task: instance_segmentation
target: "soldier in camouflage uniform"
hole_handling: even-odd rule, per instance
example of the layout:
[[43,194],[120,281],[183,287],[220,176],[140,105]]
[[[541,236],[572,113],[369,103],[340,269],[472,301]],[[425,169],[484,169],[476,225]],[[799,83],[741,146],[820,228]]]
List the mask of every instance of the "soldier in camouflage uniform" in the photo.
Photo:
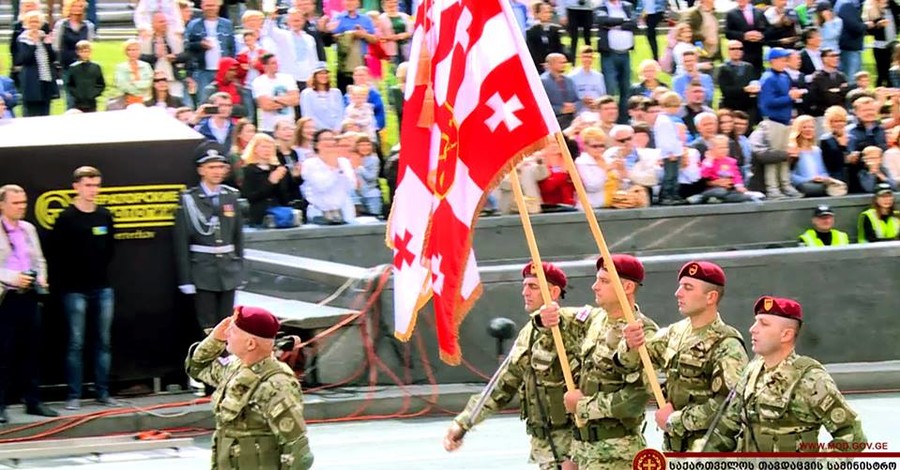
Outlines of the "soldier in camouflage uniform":
[[[509,404],[516,395],[520,395],[521,407],[521,417],[526,423],[526,429],[531,438],[531,453],[529,461],[538,464],[540,469],[575,469],[574,465],[568,459],[572,438],[573,421],[564,409],[563,402],[565,383],[553,340],[551,335],[541,333],[540,316],[535,314],[519,333],[511,352],[511,359],[505,370],[498,371],[499,380],[479,413],[472,417],[473,410],[481,395],[476,395],[471,398],[466,408],[453,421],[444,440],[445,450],[454,451],[461,446],[464,434],[473,426]],[[529,263],[523,270],[523,295],[526,312],[534,312],[541,308],[543,302],[533,263]],[[551,291],[551,298],[554,302],[564,297],[567,280],[565,273],[551,263],[543,262],[543,269]],[[568,356],[573,358],[578,348],[578,342],[571,339],[564,342]],[[564,338],[572,336],[562,331]]]
[[[303,416],[303,401],[300,386],[292,370],[273,356],[274,340],[279,328],[279,321],[266,310],[250,307],[236,307],[234,315],[221,321],[207,338],[192,347],[186,362],[186,370],[191,377],[217,387],[211,399],[216,423],[212,447],[212,468],[224,470],[306,470],[312,467],[313,458],[306,434],[306,426]],[[219,358],[226,346],[231,356]]]
[[[749,364],[737,386],[736,394],[710,438],[710,446],[718,449],[748,452],[774,452],[863,451],[866,440],[858,416],[850,407],[823,366],[814,359],[795,354],[795,343],[802,324],[802,308],[795,300],[765,296],[757,300],[754,306],[756,321],[750,329],[753,350],[758,356]],[[833,441],[819,450],[818,437],[822,425],[832,435]]]
[[[613,362],[613,357],[622,338],[622,331],[627,322],[602,257],[597,262],[596,280],[592,287],[599,310],[590,320],[580,351],[576,371],[578,389],[565,393],[565,408],[581,421],[582,426],[575,429],[572,447],[572,458],[581,470],[631,470],[634,455],[647,446],[642,431],[646,406],[650,397],[643,373],[639,370],[627,372]],[[646,334],[651,335],[659,329],[652,320],[641,313],[635,302],[636,292],[644,278],[644,267],[637,258],[627,255],[612,255],[613,262],[622,282],[628,302],[633,306],[636,317],[641,320]],[[576,324],[583,315],[575,315]]]
[[[726,278],[722,268],[710,262],[693,261],[684,265],[679,272],[679,286],[675,293],[680,313],[687,318],[660,330],[646,342],[648,353],[655,366],[663,369],[666,376],[665,393],[667,400],[655,414],[657,424],[664,432],[664,450],[680,452],[701,450],[703,437],[731,388],[735,386],[748,360],[741,334],[734,328],[724,323],[718,312],[718,305],[724,293]],[[638,321],[625,327],[625,341],[620,344],[615,359],[628,370],[636,370],[642,366],[636,349],[645,342],[645,335]],[[712,447],[709,451],[720,450]]]

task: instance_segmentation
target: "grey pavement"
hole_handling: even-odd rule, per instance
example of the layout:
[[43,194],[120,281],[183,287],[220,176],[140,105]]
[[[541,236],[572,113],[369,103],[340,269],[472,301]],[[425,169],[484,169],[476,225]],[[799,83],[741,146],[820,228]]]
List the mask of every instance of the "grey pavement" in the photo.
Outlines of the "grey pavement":
[[[314,468],[334,470],[353,469],[382,470],[415,470],[494,469],[523,470],[536,468],[527,464],[528,444],[523,425],[514,413],[490,418],[466,437],[465,446],[450,455],[442,450],[441,441],[449,422],[449,417],[405,420],[390,420],[311,425],[309,433],[312,447],[316,455]],[[112,470],[116,469],[141,470],[159,469],[180,470],[209,468],[209,438],[196,439],[196,446],[183,449],[177,453],[171,450],[102,455],[98,457],[22,461],[17,468],[26,469]],[[874,394],[850,396],[851,406],[861,415],[866,434],[870,442],[886,442],[889,451],[900,452],[900,432],[896,426],[900,421],[900,394]],[[661,444],[661,433],[648,423],[646,432],[649,446],[659,448]],[[827,442],[831,438],[823,431],[820,441]],[[648,409],[648,419],[652,420],[653,409]],[[0,469],[13,467],[3,467],[9,462],[0,462]]]

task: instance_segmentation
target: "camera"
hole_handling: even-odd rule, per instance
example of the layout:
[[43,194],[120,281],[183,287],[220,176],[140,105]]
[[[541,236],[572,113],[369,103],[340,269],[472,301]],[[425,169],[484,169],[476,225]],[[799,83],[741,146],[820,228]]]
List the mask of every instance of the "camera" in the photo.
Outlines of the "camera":
[[211,106],[208,106],[204,108],[204,110],[205,114],[210,115],[215,115],[219,113],[219,107],[215,105]]

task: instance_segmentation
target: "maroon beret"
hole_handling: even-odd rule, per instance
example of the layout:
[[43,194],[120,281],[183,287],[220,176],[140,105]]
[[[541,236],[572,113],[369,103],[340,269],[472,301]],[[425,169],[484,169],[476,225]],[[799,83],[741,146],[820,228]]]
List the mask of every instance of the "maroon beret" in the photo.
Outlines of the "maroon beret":
[[758,299],[754,305],[754,315],[765,314],[769,314],[792,319],[802,322],[802,307],[798,302],[792,299],[767,296],[763,296]]
[[[564,290],[567,285],[567,276],[562,270],[553,264],[548,262],[542,262],[543,270],[546,278],[549,283],[557,286]],[[525,266],[522,271],[523,278],[535,277],[537,276],[537,272],[532,261]]]
[[686,276],[707,282],[719,286],[725,286],[726,282],[726,277],[722,268],[714,263],[703,261],[691,261],[683,266],[679,272],[678,279]]
[[[620,278],[630,280],[640,284],[643,282],[645,273],[643,265],[640,260],[633,256],[624,254],[612,254],[611,257],[616,270]],[[604,259],[601,255],[596,262],[596,267],[598,271],[604,268]]]
[[271,313],[264,309],[256,307],[246,307],[240,306],[235,308],[238,313],[237,317],[234,321],[234,325],[246,333],[263,338],[274,339],[279,331],[280,324],[277,318]]

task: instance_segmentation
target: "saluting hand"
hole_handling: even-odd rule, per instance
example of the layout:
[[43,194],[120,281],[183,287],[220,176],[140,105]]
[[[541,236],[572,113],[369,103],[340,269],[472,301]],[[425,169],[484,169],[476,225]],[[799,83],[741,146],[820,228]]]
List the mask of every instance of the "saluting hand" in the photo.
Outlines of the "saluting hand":
[[643,328],[643,322],[639,319],[629,323],[623,328],[623,335],[630,350],[637,349],[644,345],[646,340]]
[[227,330],[231,325],[236,317],[237,313],[236,313],[231,316],[226,318],[219,322],[213,330],[212,334],[214,338],[220,341],[225,341],[227,336],[226,335]]
[[463,442],[464,431],[458,423],[453,422],[449,428],[446,435],[443,440],[444,449],[448,452],[453,452],[462,446]]

